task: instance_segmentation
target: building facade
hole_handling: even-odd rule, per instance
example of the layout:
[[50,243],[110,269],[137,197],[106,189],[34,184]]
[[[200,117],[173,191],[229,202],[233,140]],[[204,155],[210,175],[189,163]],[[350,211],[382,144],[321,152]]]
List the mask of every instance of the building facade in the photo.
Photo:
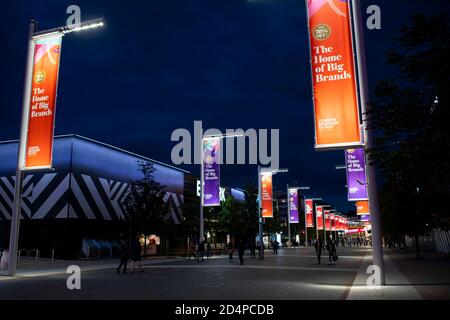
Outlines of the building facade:
[[[181,206],[184,200],[185,184],[185,176],[188,172],[160,162],[94,140],[76,135],[55,137],[53,155],[53,169],[26,173],[23,180],[21,219],[21,229],[19,243],[21,249],[39,249],[44,257],[54,250],[55,256],[63,258],[79,258],[82,238],[117,239],[123,231],[124,209],[123,203],[132,182],[143,178],[138,165],[139,161],[150,162],[155,166],[154,179],[165,187],[165,200],[170,206],[170,217],[173,223],[179,223],[182,218]],[[7,248],[9,241],[9,232],[14,198],[15,178],[18,145],[16,141],[0,142],[0,248]]]

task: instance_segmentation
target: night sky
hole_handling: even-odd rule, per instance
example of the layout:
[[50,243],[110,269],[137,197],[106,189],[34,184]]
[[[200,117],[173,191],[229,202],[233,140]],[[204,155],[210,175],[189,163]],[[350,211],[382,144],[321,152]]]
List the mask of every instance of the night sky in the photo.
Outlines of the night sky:
[[[0,140],[18,139],[27,41],[28,21],[33,18],[39,21],[39,29],[47,29],[66,24],[66,8],[74,3],[81,7],[83,20],[99,17],[105,17],[106,27],[95,31],[69,35],[63,39],[55,134],[76,133],[169,163],[171,150],[176,143],[170,141],[171,132],[179,127],[193,130],[193,120],[203,120],[203,128],[280,129],[280,167],[289,168],[289,173],[276,175],[273,180],[278,189],[284,189],[287,183],[311,186],[310,196],[322,197],[340,210],[352,210],[354,206],[346,201],[345,170],[335,170],[335,165],[344,163],[344,151],[314,152],[314,132],[305,8],[304,0],[229,0],[75,1],[1,1],[0,33],[2,70],[0,104]],[[393,69],[386,64],[386,51],[395,47],[393,39],[402,24],[407,24],[414,13],[433,13],[448,5],[448,1],[392,0],[362,0],[363,9],[372,4],[380,5],[382,12],[382,30],[366,31],[369,79],[371,84],[394,75]],[[222,170],[222,184],[243,188],[249,182],[257,184],[256,166],[224,166]],[[197,175],[200,166],[183,166]]]

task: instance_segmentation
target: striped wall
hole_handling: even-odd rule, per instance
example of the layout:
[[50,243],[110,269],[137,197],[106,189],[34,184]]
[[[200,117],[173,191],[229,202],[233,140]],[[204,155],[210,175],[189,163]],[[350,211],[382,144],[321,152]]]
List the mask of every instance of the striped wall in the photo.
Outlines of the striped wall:
[[[25,176],[23,185],[22,206],[21,215],[22,219],[78,219],[118,221],[124,219],[124,211],[123,202],[130,188],[130,183],[82,173],[56,173],[30,174]],[[0,177],[0,220],[11,219],[13,204],[15,181],[15,176]],[[182,218],[181,206],[184,195],[167,191],[164,200],[170,204],[171,218],[174,223],[179,223]]]

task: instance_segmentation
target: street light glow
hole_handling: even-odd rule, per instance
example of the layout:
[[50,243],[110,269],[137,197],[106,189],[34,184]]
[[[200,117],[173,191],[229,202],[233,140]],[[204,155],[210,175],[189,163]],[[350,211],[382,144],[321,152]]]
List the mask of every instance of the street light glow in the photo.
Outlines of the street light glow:
[[70,26],[63,27],[62,33],[65,34],[69,34],[69,33],[82,31],[96,28],[105,26],[104,25],[104,23],[102,19],[97,19],[85,22],[84,22],[78,25],[74,25],[74,27]]
[[244,135],[244,133],[226,133],[224,134],[218,134],[204,135],[203,137],[204,139],[221,138],[228,138],[239,137],[243,137]]
[[265,168],[261,168],[261,170],[259,171],[264,172],[281,173],[287,173],[288,171],[288,169],[277,169]]

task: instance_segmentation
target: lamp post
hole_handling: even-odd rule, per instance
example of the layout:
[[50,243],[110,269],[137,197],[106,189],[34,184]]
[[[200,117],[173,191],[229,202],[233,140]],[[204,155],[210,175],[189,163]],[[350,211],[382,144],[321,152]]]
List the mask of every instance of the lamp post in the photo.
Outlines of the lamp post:
[[364,43],[363,20],[361,15],[360,0],[353,0],[352,7],[354,19],[355,39],[355,45],[357,57],[358,74],[361,102],[361,108],[363,113],[364,133],[366,164],[368,177],[368,191],[371,216],[372,234],[373,263],[379,268],[380,276],[380,285],[385,285],[385,279],[383,253],[381,234],[380,211],[378,198],[376,170],[375,164],[370,162],[368,158],[368,152],[373,146],[373,141],[372,132],[367,115],[371,106],[369,92],[367,74],[365,48]]
[[315,205],[316,217],[316,235],[317,239],[319,237],[318,232],[319,232],[318,227],[317,212],[317,208],[320,207],[322,211],[322,219],[324,234],[324,241],[326,237],[325,221],[325,217],[324,213],[323,208],[330,207],[332,206],[328,205]]
[[32,82],[33,75],[34,53],[37,40],[53,35],[61,37],[73,32],[91,29],[103,26],[104,24],[102,19],[97,19],[71,26],[62,26],[57,28],[36,32],[36,20],[31,20],[29,25],[28,44],[24,85],[21,116],[20,133],[18,145],[18,158],[16,172],[14,200],[13,211],[11,219],[11,224],[9,250],[8,276],[13,276],[16,274],[17,262],[17,254],[20,226],[22,187],[23,173],[24,169],[23,164],[25,162],[27,137],[28,129]]
[[204,241],[204,205],[203,207],[204,199],[204,160],[203,155],[204,141],[207,139],[220,138],[218,139],[228,138],[241,137],[245,135],[242,133],[231,133],[229,134],[221,134],[201,135],[201,144],[200,153],[201,151],[200,157],[201,161],[200,162],[201,167],[200,188],[200,212],[199,219],[200,223],[199,242]]
[[288,169],[277,169],[263,168],[260,166],[258,166],[258,196],[259,218],[258,222],[259,228],[259,233],[260,247],[261,255],[262,259],[264,256],[264,252],[263,247],[264,249],[263,236],[263,222],[264,224],[262,213],[262,192],[261,177],[261,173],[265,172],[276,173],[284,173],[288,172]]

